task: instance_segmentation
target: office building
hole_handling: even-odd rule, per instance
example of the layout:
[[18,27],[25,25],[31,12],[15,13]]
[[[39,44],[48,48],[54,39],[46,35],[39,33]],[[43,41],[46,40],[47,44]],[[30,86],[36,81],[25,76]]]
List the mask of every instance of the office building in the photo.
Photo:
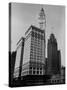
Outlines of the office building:
[[16,57],[14,70],[14,78],[18,79],[19,78],[21,77],[21,73],[23,61],[24,48],[24,44],[25,38],[22,37],[18,42],[17,45],[16,53],[17,51]]
[[51,33],[50,38],[48,41],[47,52],[48,57],[47,64],[47,74],[49,75],[60,74],[61,64],[61,58],[60,51],[58,51],[57,41],[53,33],[52,35]]

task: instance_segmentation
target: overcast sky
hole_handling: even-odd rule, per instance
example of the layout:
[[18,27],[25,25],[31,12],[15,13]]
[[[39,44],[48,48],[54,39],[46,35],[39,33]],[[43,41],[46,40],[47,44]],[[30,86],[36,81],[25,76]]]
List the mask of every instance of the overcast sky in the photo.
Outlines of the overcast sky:
[[61,56],[62,64],[65,65],[65,61],[64,63],[65,59],[65,7],[63,6],[47,5],[33,4],[16,3],[15,3],[12,3],[11,19],[11,48],[13,52],[16,48],[16,44],[21,37],[24,36],[25,32],[31,25],[35,25],[35,26],[39,27],[38,20],[38,16],[42,7],[43,7],[46,15],[46,31],[45,29],[46,37],[46,44],[47,42],[47,41],[51,33],[54,33],[57,40],[58,45],[58,49],[62,50],[61,51]]

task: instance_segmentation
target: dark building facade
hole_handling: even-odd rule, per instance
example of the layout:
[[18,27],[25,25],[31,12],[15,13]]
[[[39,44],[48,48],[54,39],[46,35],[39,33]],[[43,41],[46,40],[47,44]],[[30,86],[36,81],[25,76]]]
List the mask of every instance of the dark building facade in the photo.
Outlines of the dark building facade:
[[60,51],[58,51],[57,42],[55,37],[53,33],[52,35],[51,33],[50,38],[48,41],[47,52],[48,57],[47,64],[47,74],[49,75],[60,74],[61,64],[61,57],[60,59],[61,55],[60,57]]
[[13,76],[15,63],[16,55],[16,51],[12,52],[13,53],[9,52],[9,85],[12,85],[13,83]]
[[58,57],[57,61],[57,67],[58,69],[57,73],[61,74],[61,53],[59,49],[57,52],[57,56],[58,54],[57,59]]
[[61,83],[65,83],[65,75],[66,77],[65,72],[65,67],[63,65],[61,68]]

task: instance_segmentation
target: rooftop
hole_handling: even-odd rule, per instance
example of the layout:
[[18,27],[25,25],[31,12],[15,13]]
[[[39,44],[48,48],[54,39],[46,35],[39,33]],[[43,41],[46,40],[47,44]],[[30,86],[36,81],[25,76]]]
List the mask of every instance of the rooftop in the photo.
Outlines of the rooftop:
[[18,45],[20,41],[26,39],[23,37],[21,37],[19,41],[17,42],[17,46]]
[[44,33],[44,30],[42,30],[39,28],[35,26],[31,25],[25,33],[26,36],[27,33],[31,28],[43,33]]

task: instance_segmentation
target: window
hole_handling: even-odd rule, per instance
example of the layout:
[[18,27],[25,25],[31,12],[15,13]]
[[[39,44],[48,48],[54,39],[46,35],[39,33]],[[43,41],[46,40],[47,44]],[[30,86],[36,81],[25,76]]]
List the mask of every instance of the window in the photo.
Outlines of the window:
[[33,71],[33,74],[35,74],[35,71]]
[[36,69],[39,70],[39,68]]
[[35,67],[32,69],[35,70]]
[[30,69],[29,74],[32,75],[32,70],[31,71]]
[[42,71],[40,71],[40,74],[42,74]]
[[37,38],[37,33],[35,33],[35,38]]
[[40,39],[40,34],[38,34],[38,39]]
[[42,68],[39,69],[42,70]]
[[43,35],[41,35],[41,39],[43,39]]
[[29,68],[32,69],[32,67]]
[[55,81],[56,83],[56,80]]
[[34,38],[34,32],[32,30],[32,35]]
[[51,81],[54,83],[54,80]]
[[59,82],[59,80],[56,81]]
[[39,71],[37,71],[37,74],[39,74]]

